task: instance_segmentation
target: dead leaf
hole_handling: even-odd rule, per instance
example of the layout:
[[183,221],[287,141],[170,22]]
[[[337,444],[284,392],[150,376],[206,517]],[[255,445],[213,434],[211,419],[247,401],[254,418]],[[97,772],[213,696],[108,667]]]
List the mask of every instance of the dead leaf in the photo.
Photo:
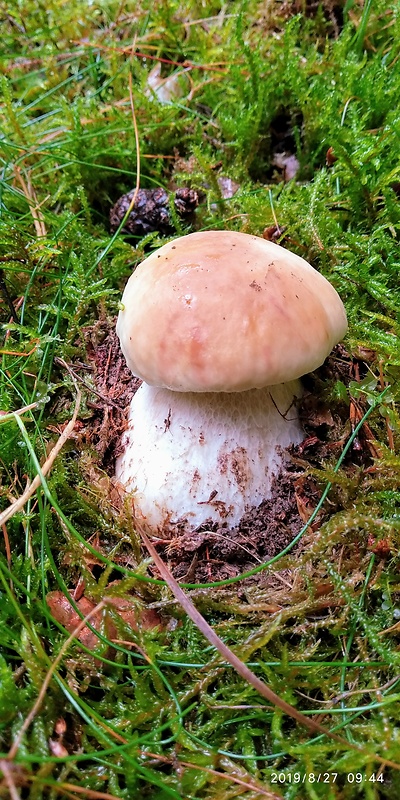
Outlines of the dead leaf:
[[[119,615],[122,621],[134,631],[141,629],[147,630],[161,626],[161,620],[158,614],[154,609],[144,608],[139,605],[139,599],[132,596],[125,598],[121,597],[109,596],[107,606],[92,616],[90,623],[95,630],[105,635],[108,639],[113,640],[117,638],[117,628],[109,612],[110,607]],[[47,604],[54,618],[68,630],[71,634],[81,622],[81,618],[68,599],[61,591],[57,590],[47,594],[46,599]],[[96,649],[99,645],[100,640],[94,631],[86,625],[79,634],[78,639],[90,650]],[[83,616],[87,616],[95,607],[95,602],[84,596],[77,601],[76,605]]]

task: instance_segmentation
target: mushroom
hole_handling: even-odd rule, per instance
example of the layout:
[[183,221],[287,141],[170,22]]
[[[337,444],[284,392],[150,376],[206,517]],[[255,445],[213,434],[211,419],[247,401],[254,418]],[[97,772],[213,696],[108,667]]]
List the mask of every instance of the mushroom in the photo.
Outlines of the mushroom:
[[130,370],[144,381],[132,399],[122,455],[117,459],[116,476],[134,496],[135,515],[158,533],[171,531],[183,519],[191,530],[210,519],[237,527],[244,513],[270,496],[272,480],[282,467],[282,450],[304,438],[295,403],[303,394],[299,377],[319,366],[348,329],[345,311],[337,292],[328,281],[301,257],[257,236],[227,231],[196,232],[171,241],[145,259],[128,279],[116,325],[121,347]]

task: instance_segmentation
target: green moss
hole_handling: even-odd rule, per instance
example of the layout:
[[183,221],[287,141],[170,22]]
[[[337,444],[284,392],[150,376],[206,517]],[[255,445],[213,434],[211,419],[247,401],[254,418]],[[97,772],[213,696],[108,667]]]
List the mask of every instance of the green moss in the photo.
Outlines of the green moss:
[[[129,508],[119,507],[92,442],[68,443],[43,488],[4,525],[0,562],[0,725],[4,757],[69,634],[50,614],[45,594],[59,589],[79,611],[72,593],[82,576],[91,600],[135,592],[137,607],[156,605],[163,617],[162,629],[133,631],[117,612],[111,612],[119,642],[110,642],[109,628],[99,629],[96,651],[75,640],[61,656],[32,725],[25,732],[15,759],[19,787],[28,800],[56,799],[63,782],[122,798],[260,798],[268,789],[285,798],[396,798],[400,789],[399,771],[380,768],[369,752],[399,761],[399,698],[397,637],[400,608],[398,565],[400,518],[398,430],[399,368],[399,225],[399,13],[385,3],[306,4],[186,2],[120,4],[21,0],[17,7],[8,4],[2,25],[2,82],[0,158],[0,256],[1,280],[0,411],[8,412],[36,402],[23,416],[23,426],[0,416],[1,509],[21,494],[36,471],[32,451],[42,465],[62,426],[71,416],[77,387],[55,357],[84,362],[90,349],[87,331],[115,314],[122,285],[147,248],[161,244],[158,233],[133,243],[109,234],[108,211],[118,197],[134,187],[140,165],[141,187],[191,184],[206,195],[197,213],[197,227],[241,230],[259,235],[277,222],[288,247],[311,261],[336,287],[346,304],[350,325],[346,345],[362,372],[347,385],[339,377],[325,378],[322,393],[343,416],[343,445],[351,430],[348,416],[355,403],[362,414],[372,405],[366,449],[375,438],[376,456],[361,464],[353,453],[336,472],[338,449],[312,472],[319,488],[331,481],[330,514],[296,558],[289,552],[246,584],[193,588],[195,602],[223,638],[279,695],[308,715],[323,714],[323,723],[349,740],[348,750],[328,738],[313,737],[269,705],[218,658],[162,585],[152,582]],[[184,71],[189,91],[163,105],[148,90],[149,71],[160,62],[163,77]],[[279,142],[299,161],[299,174],[286,184],[272,162]],[[222,197],[219,176],[229,176],[241,185],[233,198]],[[130,82],[141,147],[138,165],[129,92]],[[87,419],[94,401],[89,385],[83,397],[80,419]],[[331,774],[329,785],[303,775]],[[11,319],[10,298],[18,319]],[[391,391],[379,400],[386,383]]]

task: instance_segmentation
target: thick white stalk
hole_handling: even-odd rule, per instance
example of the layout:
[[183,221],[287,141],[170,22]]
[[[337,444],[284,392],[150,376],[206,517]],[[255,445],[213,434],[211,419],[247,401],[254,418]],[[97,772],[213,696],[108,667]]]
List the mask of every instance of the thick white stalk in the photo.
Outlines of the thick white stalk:
[[298,380],[275,386],[233,393],[185,393],[149,386],[143,383],[132,400],[127,431],[123,439],[124,452],[117,461],[116,476],[134,494],[135,514],[158,533],[167,533],[179,521],[186,519],[188,528],[193,529],[209,519],[226,523],[231,527],[237,526],[244,513],[270,495],[272,479],[280,470],[282,462],[281,450],[293,443],[299,443],[304,435],[299,421],[295,400],[301,396],[301,386]]

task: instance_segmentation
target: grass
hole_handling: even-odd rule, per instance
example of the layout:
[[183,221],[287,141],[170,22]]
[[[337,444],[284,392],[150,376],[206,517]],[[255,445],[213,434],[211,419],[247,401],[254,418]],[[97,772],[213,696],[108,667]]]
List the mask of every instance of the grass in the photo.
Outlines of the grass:
[[[400,129],[399,9],[384,2],[308,3],[206,2],[70,3],[3,2],[1,59],[0,308],[0,427],[1,509],[6,510],[43,468],[53,446],[58,455],[38,489],[3,522],[0,558],[0,798],[54,800],[59,797],[231,800],[267,798],[397,798],[400,790],[400,692],[399,619],[400,472],[398,398],[400,389],[399,323]],[[223,641],[286,702],[342,737],[343,743],[310,732],[267,701],[216,652],[160,579],[155,581],[128,506],[118,498],[96,443],[87,435],[98,399],[90,371],[77,383],[76,374],[113,321],[124,282],[145,251],[166,241],[156,233],[142,239],[109,234],[108,211],[119,196],[134,187],[139,173],[141,188],[190,184],[206,196],[197,213],[196,228],[233,229],[258,234],[271,227],[284,244],[309,260],[334,284],[345,302],[350,324],[345,346],[352,359],[350,381],[327,371],[317,380],[318,392],[342,422],[331,434],[331,456],[307,466],[321,495],[328,484],[327,512],[303,533],[301,553],[286,552],[246,581],[188,583],[186,592]],[[149,71],[160,63],[163,76],[177,75],[183,90],[164,105],[148,90]],[[300,163],[296,178],[286,183],[272,160],[280,137]],[[139,620],[148,606],[162,616],[162,628],[134,628],[117,603],[129,597]],[[79,424],[62,448],[60,437],[72,415],[80,391]],[[232,198],[223,198],[216,176],[227,175],[241,187]],[[135,119],[139,136],[140,166],[136,158]],[[80,621],[89,612],[91,632]],[[386,767],[374,754],[398,765]],[[179,235],[190,230],[177,221]]]

